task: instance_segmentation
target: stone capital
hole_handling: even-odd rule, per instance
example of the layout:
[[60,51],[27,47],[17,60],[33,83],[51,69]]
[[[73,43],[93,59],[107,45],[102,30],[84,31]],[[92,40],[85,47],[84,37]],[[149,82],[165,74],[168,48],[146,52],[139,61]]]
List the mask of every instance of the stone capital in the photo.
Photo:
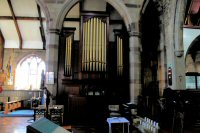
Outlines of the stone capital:
[[184,53],[184,51],[182,50],[178,51],[175,51],[175,55],[178,57],[182,57]]
[[56,34],[60,34],[60,30],[58,29],[49,29],[48,28],[47,33]]
[[139,33],[138,24],[136,23],[130,23],[128,26],[128,30],[129,36],[135,36],[140,37],[141,35],[140,31]]

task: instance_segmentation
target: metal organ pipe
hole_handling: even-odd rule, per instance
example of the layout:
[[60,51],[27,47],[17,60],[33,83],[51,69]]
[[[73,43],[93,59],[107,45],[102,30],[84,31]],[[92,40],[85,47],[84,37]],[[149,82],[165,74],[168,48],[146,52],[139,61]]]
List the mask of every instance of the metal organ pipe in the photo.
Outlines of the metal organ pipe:
[[94,17],[87,20],[87,21],[83,23],[83,42],[82,51],[83,49],[82,56],[82,70],[85,71],[106,71],[106,42],[107,44],[106,38],[107,40],[106,33],[107,29],[106,24],[101,19],[97,17]]

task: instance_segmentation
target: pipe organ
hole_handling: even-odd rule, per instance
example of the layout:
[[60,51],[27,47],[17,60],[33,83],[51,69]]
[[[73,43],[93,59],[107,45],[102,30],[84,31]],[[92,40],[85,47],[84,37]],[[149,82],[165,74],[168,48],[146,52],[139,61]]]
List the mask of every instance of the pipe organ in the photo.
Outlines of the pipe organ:
[[[130,92],[129,75],[130,77],[129,66],[129,37],[126,26],[123,21],[122,17],[114,10],[114,8],[107,3],[101,12],[97,10],[91,11],[85,8],[84,1],[79,1],[77,6],[74,6],[72,12],[67,13],[63,23],[63,27],[59,34],[59,43],[57,85],[56,102],[63,105],[69,109],[64,110],[66,122],[70,124],[76,124],[77,121],[84,124],[103,123],[107,117],[107,105],[115,103],[125,103],[129,101]],[[72,109],[79,109],[79,113],[74,113]],[[73,11],[79,12],[75,15]],[[82,118],[88,118],[86,119],[80,119]],[[93,107],[92,109],[88,107]]]
[[106,72],[107,70],[107,35],[108,23],[106,20],[106,19],[99,17],[94,17],[84,18],[84,16],[82,16],[83,21],[82,26],[82,71],[87,71],[102,72]]
[[70,76],[72,73],[72,43],[73,35],[68,35],[70,36],[66,37],[66,42],[65,57],[65,74],[66,76]]
[[116,43],[117,41],[117,74],[118,76],[122,76],[123,74],[123,42],[122,37],[121,37],[117,35],[116,39],[117,39]]

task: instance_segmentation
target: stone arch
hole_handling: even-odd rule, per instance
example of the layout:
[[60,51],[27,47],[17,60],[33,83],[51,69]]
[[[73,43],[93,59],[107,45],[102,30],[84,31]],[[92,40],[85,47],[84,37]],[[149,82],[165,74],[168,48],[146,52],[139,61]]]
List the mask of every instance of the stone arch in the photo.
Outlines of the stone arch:
[[[174,31],[172,32],[177,34],[173,34],[173,41],[175,48],[175,53],[177,57],[181,57],[183,54],[184,53],[183,48],[183,35],[182,37],[183,33],[183,29],[179,29],[182,28],[185,10],[185,1],[181,0],[177,0],[174,4],[175,4],[174,14],[172,15],[174,19],[173,26],[174,27],[173,29]],[[169,0],[165,2],[152,0],[156,6],[158,11],[161,13],[159,14],[163,14],[168,12],[170,4],[169,2],[170,2]],[[143,9],[142,7],[141,13],[144,13],[148,4],[149,4],[150,0],[146,0],[143,4]]]
[[[154,5],[155,9],[158,13],[158,17],[160,22],[159,26],[161,31],[162,29],[162,25],[161,27],[162,23],[162,16],[165,11],[166,13],[166,10],[168,10],[167,6],[165,10],[163,8],[163,3],[161,1],[151,0],[147,0],[145,1],[144,1],[141,9],[140,10],[140,16],[142,16],[145,12],[147,8],[147,7],[151,1]],[[163,49],[164,48],[164,44],[162,43],[161,42],[158,46],[158,50]],[[140,17],[140,21],[141,23],[141,18],[143,17]],[[163,36],[161,34],[163,33],[160,33],[160,36]]]
[[176,1],[175,9],[174,18],[174,29],[173,27],[174,32],[172,33],[175,33],[173,37],[174,38],[175,50],[175,54],[178,58],[179,57],[183,56],[184,52],[183,39],[183,26],[185,11],[185,1],[181,0],[177,0],[179,1]]
[[50,14],[45,2],[43,1],[45,0],[35,0],[38,5],[39,5],[43,12],[45,16],[47,21],[46,20],[47,27],[45,28],[49,29],[49,24],[51,19],[50,18]]
[[[158,11],[162,12],[160,11],[162,11],[162,3],[159,1],[152,0],[156,6]],[[146,9],[146,8],[148,5],[150,1],[151,0],[146,0],[143,4],[143,5],[140,12],[141,12],[142,15],[145,11]]]
[[[200,42],[200,35],[198,36],[192,41],[187,50],[185,56],[185,61],[186,59],[186,58],[189,53],[190,49],[196,45],[198,45],[196,44]],[[194,52],[194,54],[195,54],[195,53]]]
[[[165,82],[165,72],[166,68],[164,67],[166,62],[165,55],[166,51],[164,47],[164,43],[162,43],[163,39],[161,15],[162,15],[162,3],[159,2],[154,0],[146,0],[145,2],[144,0],[142,7],[140,11],[140,29],[139,29],[141,33],[141,44],[140,44],[142,48],[141,55],[141,92],[143,95],[158,96],[162,94],[162,90],[164,87],[166,83]],[[151,17],[151,22],[147,23],[147,22]],[[158,74],[162,73],[161,76]],[[150,27],[148,26],[151,25]]]
[[[124,3],[120,0],[114,0],[116,1],[110,0],[104,0],[107,2],[112,5],[115,9],[120,14],[124,21],[127,28],[127,29],[131,30],[133,29],[129,29],[131,28],[129,27],[132,22],[130,15],[128,12],[128,11]],[[69,0],[65,2],[64,5],[59,14],[56,22],[56,28],[60,30],[61,30],[64,18],[65,18],[65,16],[76,3],[80,2],[80,0]]]

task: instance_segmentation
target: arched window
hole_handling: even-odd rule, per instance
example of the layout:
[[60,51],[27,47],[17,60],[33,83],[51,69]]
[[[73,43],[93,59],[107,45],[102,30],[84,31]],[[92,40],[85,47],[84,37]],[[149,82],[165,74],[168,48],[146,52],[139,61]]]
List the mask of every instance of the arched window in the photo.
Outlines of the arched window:
[[32,55],[28,57],[19,62],[16,69],[15,84],[15,89],[17,90],[21,90],[21,89],[25,90],[29,90],[29,89],[33,90],[37,90],[40,89],[41,83],[43,77],[45,72],[45,62],[40,58],[36,55]]

